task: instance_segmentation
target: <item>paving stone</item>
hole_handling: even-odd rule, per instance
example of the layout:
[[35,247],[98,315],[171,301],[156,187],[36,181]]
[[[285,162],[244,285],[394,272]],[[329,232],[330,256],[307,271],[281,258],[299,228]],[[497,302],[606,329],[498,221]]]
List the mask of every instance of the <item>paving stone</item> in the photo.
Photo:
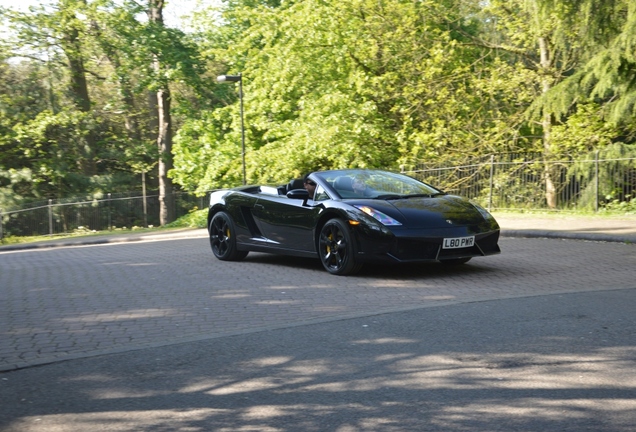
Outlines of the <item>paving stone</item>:
[[69,247],[0,252],[0,371],[29,366],[80,355],[91,355],[221,336],[267,328],[275,328],[452,303],[574,292],[635,288],[633,269],[636,262],[636,247],[632,244],[537,238],[501,238],[502,255],[474,259],[465,266],[449,267],[432,264],[410,266],[370,266],[355,277],[338,277],[327,274],[317,260],[294,258],[252,253],[242,262],[223,262],[215,260],[204,237],[166,241],[122,243],[95,246]]

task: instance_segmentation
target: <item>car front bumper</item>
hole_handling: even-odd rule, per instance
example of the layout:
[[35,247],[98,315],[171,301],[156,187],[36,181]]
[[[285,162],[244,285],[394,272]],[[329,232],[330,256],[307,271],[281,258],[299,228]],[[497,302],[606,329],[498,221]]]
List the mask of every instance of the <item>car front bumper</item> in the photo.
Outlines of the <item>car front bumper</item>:
[[[363,229],[355,231],[357,245],[356,260],[362,262],[421,262],[449,260],[491,255],[501,253],[498,243],[500,229],[486,232],[474,233],[468,228],[457,227],[451,230],[404,230],[393,233],[381,232],[371,232]],[[445,238],[463,237],[464,236],[475,236],[474,245],[465,248],[445,249],[442,246]]]

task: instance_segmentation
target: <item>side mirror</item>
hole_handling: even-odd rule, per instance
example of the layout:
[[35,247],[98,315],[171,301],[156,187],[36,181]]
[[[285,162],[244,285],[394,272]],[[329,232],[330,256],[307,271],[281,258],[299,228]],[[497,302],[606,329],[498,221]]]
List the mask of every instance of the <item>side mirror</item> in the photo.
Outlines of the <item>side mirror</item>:
[[295,199],[308,200],[309,198],[309,194],[307,190],[303,189],[295,189],[288,192],[287,192],[286,196],[291,199]]

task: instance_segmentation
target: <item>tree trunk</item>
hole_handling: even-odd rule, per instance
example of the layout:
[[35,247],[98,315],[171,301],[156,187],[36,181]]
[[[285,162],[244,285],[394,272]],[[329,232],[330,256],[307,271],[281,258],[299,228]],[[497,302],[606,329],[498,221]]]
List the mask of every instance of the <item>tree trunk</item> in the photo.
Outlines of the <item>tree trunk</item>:
[[[175,218],[175,198],[173,192],[173,187],[171,179],[167,175],[169,171],[173,167],[172,160],[172,130],[170,104],[170,93],[167,83],[164,83],[162,87],[156,92],[156,110],[158,125],[157,143],[159,151],[158,171],[159,183],[160,226],[172,222]],[[149,8],[148,12],[149,20],[154,23],[159,27],[163,26],[163,13],[164,0],[149,0]],[[156,53],[153,62],[153,66],[158,78],[162,75],[162,65]]]
[[[542,118],[543,140],[544,173],[545,189],[545,197],[548,208],[553,209],[557,208],[557,195],[554,175],[551,163],[553,157],[551,136],[552,122],[552,115],[548,113],[544,113]],[[551,67],[551,55],[549,46],[545,38],[541,37],[538,39],[540,51],[540,63],[543,74],[542,83],[542,93],[545,94],[550,90],[552,84],[548,72]]]
[[[63,14],[62,27],[64,33],[62,37],[62,47],[68,61],[69,69],[69,88],[74,104],[80,111],[88,113],[91,109],[91,104],[83,59],[81,35],[75,22],[77,19],[75,13],[71,8],[71,4],[62,4],[66,9]],[[95,159],[95,136],[90,132],[87,136],[85,145],[80,145],[79,152],[81,156],[78,162],[80,168],[83,174],[87,176],[95,175],[97,171]]]
[[166,89],[158,91],[158,109],[159,131],[157,139],[160,154],[158,165],[159,189],[160,217],[160,223],[162,226],[175,220],[175,200],[172,182],[168,175],[169,170],[173,168],[172,155],[172,135],[170,105],[170,92]]

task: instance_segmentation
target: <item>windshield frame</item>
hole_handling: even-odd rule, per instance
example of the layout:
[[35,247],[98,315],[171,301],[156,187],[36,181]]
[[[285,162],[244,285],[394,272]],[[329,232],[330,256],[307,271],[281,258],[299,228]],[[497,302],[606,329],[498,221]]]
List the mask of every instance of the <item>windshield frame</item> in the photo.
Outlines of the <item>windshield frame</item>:
[[[431,197],[445,194],[445,192],[419,180],[403,174],[379,170],[353,169],[335,170],[314,172],[313,176],[317,177],[329,192],[334,193],[339,199],[358,199],[362,198],[371,199],[406,199],[410,197]],[[363,179],[367,189],[363,191],[358,190],[354,191],[350,185],[355,179]],[[348,176],[349,180],[343,178]]]

